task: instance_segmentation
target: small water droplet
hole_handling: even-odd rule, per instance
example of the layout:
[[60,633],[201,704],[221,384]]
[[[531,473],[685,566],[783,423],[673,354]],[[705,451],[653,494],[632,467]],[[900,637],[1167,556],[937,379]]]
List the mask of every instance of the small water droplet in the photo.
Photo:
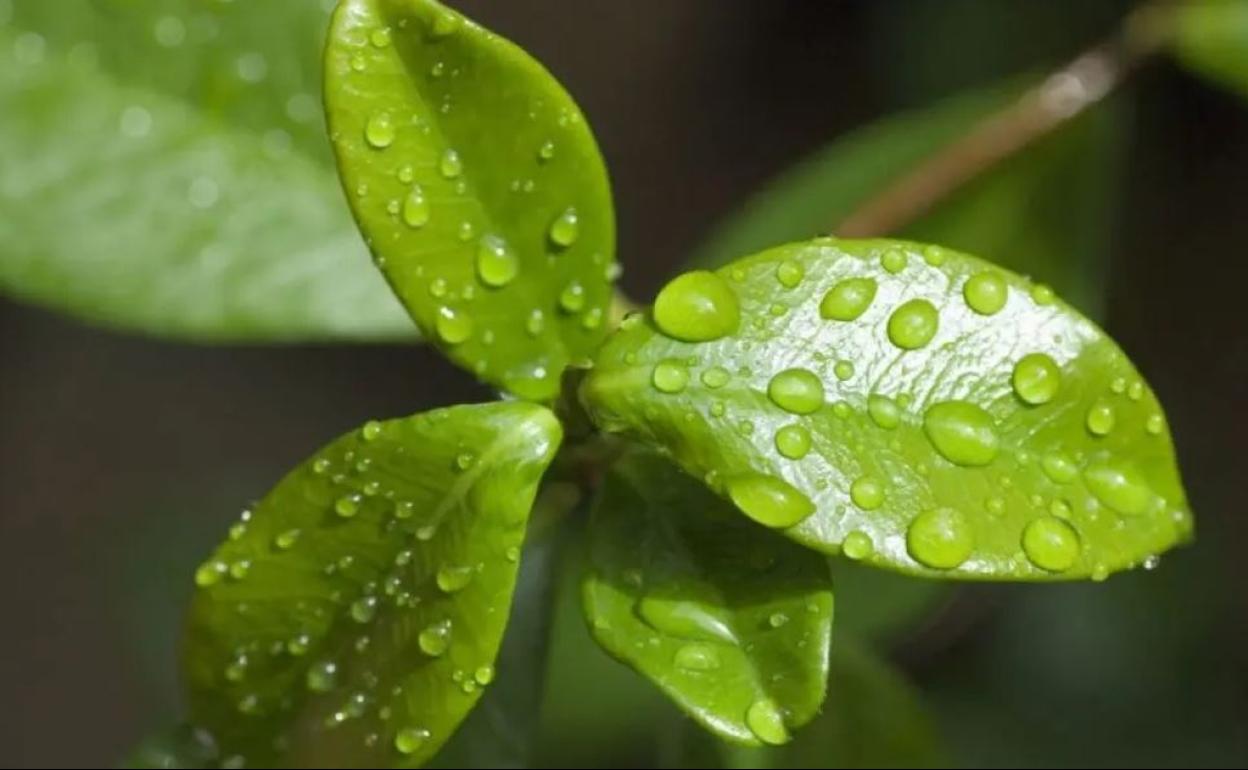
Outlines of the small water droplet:
[[870,535],[860,530],[854,530],[847,534],[844,539],[841,548],[842,553],[848,558],[857,561],[868,557],[874,553],[874,545]]
[[901,411],[896,402],[885,395],[873,394],[868,397],[867,406],[869,415],[874,423],[881,428],[888,429],[896,428],[901,423]]
[[921,513],[914,518],[907,529],[906,539],[907,551],[917,562],[934,569],[946,570],[956,568],[970,558],[974,545],[974,535],[969,521],[960,511],[950,508],[938,508]]
[[1068,454],[1061,452],[1054,452],[1043,457],[1040,464],[1045,475],[1053,482],[1061,484],[1069,483],[1077,478],[1078,470],[1076,463]]
[[375,616],[378,604],[377,596],[365,596],[355,601],[351,606],[349,612],[354,621],[361,624],[370,622]]
[[671,394],[680,393],[687,387],[689,380],[689,372],[683,363],[670,359],[659,363],[654,367],[651,378],[654,388],[661,392]]
[[810,414],[816,411],[823,405],[825,395],[822,382],[814,373],[806,369],[792,368],[780,372],[771,379],[768,386],[768,397],[783,410],[796,414]]
[[232,563],[229,568],[229,575],[235,580],[243,580],[249,572],[251,566],[251,562],[245,559],[241,559]]
[[1162,433],[1164,429],[1164,419],[1162,415],[1158,413],[1153,413],[1147,417],[1145,424],[1145,429],[1148,434],[1156,436]]
[[370,41],[374,47],[381,49],[389,46],[391,41],[391,30],[387,27],[383,27],[375,30],[370,34]]
[[561,292],[559,298],[560,307],[566,312],[571,313],[576,313],[583,309],[585,302],[585,291],[583,286],[578,280],[572,280]]
[[451,11],[445,10],[438,14],[431,26],[431,36],[436,39],[440,39],[445,38],[455,33],[459,28],[461,24],[461,18]]
[[369,145],[376,149],[385,149],[393,143],[396,137],[396,130],[390,114],[386,112],[373,114],[367,121],[365,128],[365,138]]
[[353,517],[358,513],[361,500],[361,495],[357,494],[349,494],[338,498],[334,505],[334,510],[340,517],[347,518]]
[[798,261],[786,259],[780,263],[776,271],[776,276],[779,283],[786,288],[795,288],[801,283],[805,275],[805,269]]
[[1098,401],[1089,408],[1086,416],[1085,423],[1088,431],[1094,435],[1100,437],[1108,435],[1114,428],[1116,419],[1112,405],[1104,401]]
[[1040,405],[1051,401],[1057,394],[1061,381],[1060,369],[1051,357],[1043,353],[1032,353],[1021,358],[1014,367],[1011,379],[1013,389],[1017,396],[1027,404]]
[[999,439],[994,422],[989,414],[980,407],[965,401],[949,401],[933,404],[924,414],[924,431],[936,450],[948,461],[960,466],[981,466],[989,464],[997,455],[999,448]]
[[457,592],[463,589],[471,582],[473,575],[472,567],[460,566],[441,566],[437,572],[436,582],[440,590],[448,594]]
[[837,361],[834,367],[834,373],[838,380],[845,381],[853,377],[855,370],[853,363],[847,360]]
[[418,229],[427,225],[431,217],[431,208],[425,195],[423,189],[420,185],[413,185],[404,199],[402,206],[402,219],[407,226],[413,229]]
[[444,178],[449,180],[458,178],[463,172],[463,162],[458,152],[454,149],[448,148],[443,153],[439,161],[438,167],[440,173]]
[[816,508],[808,497],[783,480],[770,476],[758,474],[747,474],[727,480],[727,489],[732,502],[748,516],[763,525],[774,528],[785,528],[793,526],[807,518]]
[[218,583],[228,572],[228,564],[218,560],[214,560],[205,563],[197,569],[194,577],[196,585],[200,587],[207,587]]
[[328,692],[336,687],[338,670],[337,664],[331,661],[318,661],[308,668],[305,679],[306,688],[314,692]]
[[896,346],[905,350],[915,350],[926,346],[936,334],[939,323],[939,315],[934,305],[925,299],[913,299],[903,304],[895,310],[888,320],[887,333],[890,340]]
[[540,145],[537,153],[539,161],[544,162],[548,162],[555,158],[556,150],[556,146],[553,141],[547,140]]
[[777,451],[783,456],[792,460],[798,460],[802,458],[811,450],[811,436],[808,430],[800,424],[791,424],[782,427],[776,431],[774,441]]
[[700,377],[702,384],[708,388],[713,389],[717,389],[723,387],[730,381],[731,377],[730,373],[726,369],[716,366],[703,371]]
[[561,248],[569,248],[576,242],[579,236],[579,216],[575,208],[568,208],[553,220],[548,231],[548,236],[551,242]]
[[688,671],[696,671],[700,672],[717,670],[721,664],[719,654],[712,645],[703,643],[690,643],[680,647],[675,654],[674,662],[677,667]]
[[481,238],[477,251],[476,268],[478,277],[485,285],[497,288],[507,285],[514,280],[519,271],[519,259],[502,238],[489,233]]
[[780,612],[775,612],[768,616],[768,624],[771,628],[776,629],[785,625],[789,622],[789,618],[787,614]]
[[447,306],[440,307],[435,323],[438,336],[444,342],[450,345],[456,345],[465,342],[472,336],[474,325],[471,317],[462,311],[457,311]]
[[850,493],[852,502],[861,509],[868,511],[877,509],[882,505],[885,499],[885,492],[882,483],[874,477],[869,475],[865,475],[858,478],[851,484]]
[[746,714],[746,724],[757,738],[764,743],[770,745],[781,745],[789,740],[789,735],[784,723],[782,714],[777,706],[771,699],[756,699],[749,707]]
[[425,745],[431,736],[430,732],[426,729],[409,727],[400,730],[395,734],[394,743],[395,748],[400,754],[409,755],[416,753]]
[[1022,537],[1022,547],[1025,555],[1036,566],[1049,572],[1061,572],[1070,569],[1078,559],[1080,551],[1080,539],[1073,527],[1063,519],[1051,516],[1043,516],[1033,520],[1025,527]]
[[539,309],[533,309],[526,318],[525,327],[529,335],[535,337],[541,334],[545,326],[545,317],[543,311]]
[[1046,305],[1050,304],[1056,299],[1053,291],[1049,286],[1042,284],[1036,284],[1031,289],[1030,294],[1034,302],[1038,305]]
[[362,438],[368,442],[374,441],[382,435],[383,430],[383,426],[379,421],[371,420],[366,422],[361,431]]
[[877,290],[877,284],[872,278],[845,278],[830,289],[820,303],[820,316],[826,320],[853,321],[863,314],[873,301]]
[[1141,381],[1134,381],[1129,386],[1127,390],[1127,395],[1130,400],[1134,401],[1138,401],[1143,397],[1144,387]]
[[896,274],[901,272],[906,266],[908,262],[908,256],[904,251],[894,248],[890,248],[884,252],[880,259],[882,267],[891,274]]

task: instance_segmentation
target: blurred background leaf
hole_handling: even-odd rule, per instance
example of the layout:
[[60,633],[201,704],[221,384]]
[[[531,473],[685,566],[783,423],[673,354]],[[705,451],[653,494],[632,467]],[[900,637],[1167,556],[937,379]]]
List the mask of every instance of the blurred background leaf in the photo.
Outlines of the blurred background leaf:
[[1179,61],[1192,72],[1248,98],[1248,0],[1189,0],[1176,5],[1175,12],[1177,21],[1174,48]]
[[231,3],[201,0],[4,0],[0,50],[11,53],[0,74],[0,290],[95,322],[151,334],[215,341],[362,339],[412,339],[416,330],[372,264],[348,213],[331,160],[320,106],[319,63],[329,0],[273,0]]

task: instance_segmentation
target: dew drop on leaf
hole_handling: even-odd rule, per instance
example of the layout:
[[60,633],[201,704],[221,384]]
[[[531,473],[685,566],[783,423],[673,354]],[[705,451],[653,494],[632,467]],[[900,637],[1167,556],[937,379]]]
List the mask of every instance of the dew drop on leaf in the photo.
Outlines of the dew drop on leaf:
[[551,242],[561,248],[568,248],[575,244],[579,236],[579,217],[577,211],[573,208],[568,208],[553,220],[549,228],[548,235]]
[[378,603],[376,596],[365,596],[352,603],[349,612],[352,619],[356,622],[361,624],[370,622],[375,616]]
[[801,283],[805,275],[805,271],[801,263],[794,260],[783,260],[777,268],[776,275],[777,279],[782,286],[786,288],[795,288]]
[[914,350],[926,346],[936,334],[939,322],[938,312],[932,303],[924,299],[913,299],[899,306],[889,318],[887,329],[888,337],[893,344],[905,350]]
[[811,435],[805,427],[799,424],[790,424],[777,430],[774,441],[777,451],[783,456],[792,460],[802,459],[811,449]]
[[1025,527],[1022,538],[1023,551],[1029,560],[1039,568],[1053,572],[1065,571],[1074,565],[1078,558],[1080,549],[1079,536],[1068,522],[1054,516],[1043,516],[1032,521]]
[[1111,461],[1090,466],[1083,472],[1083,478],[1089,489],[1099,502],[1118,513],[1128,515],[1140,515],[1146,513],[1155,498],[1143,475],[1133,466]]
[[402,219],[407,226],[414,229],[423,228],[431,219],[431,208],[425,195],[423,189],[420,185],[414,185],[408,193],[403,202],[402,211]]
[[872,278],[845,278],[830,289],[820,303],[820,316],[826,320],[849,321],[855,320],[865,312],[874,299],[877,289],[877,284]]
[[452,622],[448,619],[430,625],[423,629],[418,636],[418,643],[421,650],[427,655],[433,657],[438,657],[444,654],[449,647],[452,630]]
[[472,567],[458,566],[443,566],[438,569],[436,576],[436,582],[440,590],[448,594],[460,591],[470,583],[473,575]]
[[716,366],[703,371],[700,378],[703,385],[711,389],[717,389],[723,387],[730,381],[731,377],[730,373],[726,369]]
[[999,448],[999,439],[994,422],[989,414],[980,407],[965,401],[949,401],[933,404],[924,414],[924,431],[935,448],[945,459],[959,466],[981,466],[989,464],[997,455]]
[[448,148],[444,151],[439,160],[438,167],[439,172],[444,178],[449,180],[458,178],[463,172],[463,164],[459,154],[456,150]]
[[770,476],[758,474],[747,474],[728,480],[727,489],[731,500],[743,513],[764,526],[779,528],[791,527],[802,521],[815,511],[815,506],[808,497],[783,480]]
[[579,281],[573,280],[561,291],[559,298],[560,307],[566,312],[571,313],[576,313],[583,309],[585,302],[585,291],[583,286]]
[[783,410],[796,414],[810,414],[818,410],[824,403],[824,389],[821,380],[811,371],[794,367],[780,372],[770,380],[768,387],[769,398]]
[[888,272],[892,274],[900,273],[906,266],[908,262],[908,258],[905,252],[896,248],[889,248],[881,257],[881,266]]
[[457,311],[447,306],[440,307],[435,324],[438,336],[446,343],[452,345],[463,343],[471,337],[474,327],[471,317],[462,311]]
[[974,536],[969,522],[960,511],[950,508],[940,508],[922,512],[914,518],[907,529],[906,539],[907,551],[918,562],[934,569],[952,569],[962,564],[970,556],[974,546]]
[[306,688],[314,692],[328,692],[336,687],[338,670],[337,664],[331,661],[319,661],[310,666],[305,677]]
[[390,146],[395,140],[396,132],[391,116],[385,112],[373,114],[367,121],[365,128],[365,138],[369,145],[376,149],[384,149]]
[[677,667],[688,671],[704,672],[718,669],[721,664],[718,652],[712,645],[703,643],[690,643],[680,647],[675,654],[674,662]]
[[892,429],[897,427],[901,420],[901,412],[896,402],[887,396],[877,394],[873,394],[868,397],[867,406],[869,416],[876,425],[885,429]]
[[757,738],[765,744],[774,745],[781,745],[789,740],[789,735],[784,723],[783,718],[775,702],[769,699],[757,699],[749,706],[746,716],[746,724]]
[[394,742],[395,749],[401,754],[409,755],[418,751],[431,737],[429,731],[421,728],[409,728],[400,729],[395,735]]
[[684,364],[674,360],[664,360],[655,366],[652,375],[652,383],[655,389],[663,393],[673,394],[682,392],[688,384],[690,374]]
[[1049,402],[1058,394],[1061,378],[1060,370],[1051,357],[1043,353],[1032,353],[1021,358],[1014,367],[1011,378],[1012,387],[1017,396],[1027,404],[1039,405]]
[[1112,432],[1116,422],[1115,415],[1112,405],[1103,401],[1099,401],[1090,407],[1087,413],[1085,423],[1089,432],[1096,436],[1105,436]]
[[707,271],[693,271],[676,277],[662,289],[656,298],[653,311],[654,320],[660,331],[669,337],[688,342],[708,342],[735,333],[740,325],[740,305],[735,291],[720,275]]
[[860,530],[853,530],[845,536],[841,549],[843,554],[849,559],[860,560],[870,556],[874,551],[874,545],[869,535]]
[[867,511],[879,508],[885,500],[885,494],[883,486],[877,478],[867,475],[858,478],[851,484],[850,493],[852,502],[860,508]]
[[357,494],[349,494],[341,497],[336,500],[334,506],[335,512],[341,517],[346,518],[350,518],[354,516],[358,513],[361,496]]
[[638,604],[637,612],[646,623],[656,630],[678,638],[735,643],[736,637],[728,623],[712,604],[694,599],[656,595],[645,595]]
[[968,306],[975,312],[981,315],[990,316],[1000,311],[1005,306],[1008,296],[1008,287],[1003,277],[995,271],[985,270],[971,276],[963,286],[963,297]]

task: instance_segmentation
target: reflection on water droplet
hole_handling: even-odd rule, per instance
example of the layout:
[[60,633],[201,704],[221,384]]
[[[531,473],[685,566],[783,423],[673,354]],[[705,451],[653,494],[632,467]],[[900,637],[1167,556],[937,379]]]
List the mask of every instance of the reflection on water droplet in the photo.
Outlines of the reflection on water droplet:
[[873,394],[868,397],[867,407],[869,415],[874,423],[881,428],[890,429],[896,428],[900,424],[901,418],[901,412],[896,402],[884,395]]
[[473,574],[472,568],[461,566],[443,566],[437,571],[436,582],[439,588],[446,593],[454,593],[463,589],[471,582]]
[[1105,506],[1121,514],[1128,515],[1140,515],[1147,512],[1154,498],[1153,494],[1144,475],[1132,465],[1114,461],[1106,461],[1089,466],[1083,473],[1084,480],[1092,494]]
[[438,167],[441,175],[448,180],[454,179],[460,176],[463,171],[463,163],[458,152],[454,149],[448,148],[443,153],[439,161]]
[[462,311],[457,311],[447,306],[440,307],[436,320],[436,330],[439,337],[442,341],[450,345],[462,344],[472,336],[474,326],[471,317]]
[[718,274],[707,271],[694,271],[675,278],[662,289],[656,299],[653,312],[656,325],[667,336],[687,342],[704,342],[718,339],[736,332],[740,321],[740,308],[736,292]]
[[879,480],[869,475],[865,475],[855,480],[851,485],[850,493],[851,499],[855,505],[864,510],[873,510],[879,508],[884,503],[885,495],[883,486]]
[[502,238],[489,233],[481,238],[477,251],[476,268],[478,277],[485,285],[496,288],[502,287],[512,282],[519,272],[519,259]]
[[781,285],[787,288],[795,288],[801,283],[805,275],[804,267],[798,262],[793,260],[783,260],[777,269],[776,274],[777,279]]

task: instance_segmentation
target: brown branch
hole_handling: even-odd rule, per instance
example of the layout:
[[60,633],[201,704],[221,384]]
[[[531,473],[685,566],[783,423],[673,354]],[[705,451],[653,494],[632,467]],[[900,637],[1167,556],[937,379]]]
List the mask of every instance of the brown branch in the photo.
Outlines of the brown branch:
[[982,120],[967,133],[941,149],[853,210],[833,231],[841,237],[872,237],[894,233],[923,215],[973,179],[1079,116],[1118,87],[1136,67],[1160,49],[1169,36],[1172,0],[1154,0],[1131,12],[1111,39],[1087,51],[1022,95],[1016,102]]

